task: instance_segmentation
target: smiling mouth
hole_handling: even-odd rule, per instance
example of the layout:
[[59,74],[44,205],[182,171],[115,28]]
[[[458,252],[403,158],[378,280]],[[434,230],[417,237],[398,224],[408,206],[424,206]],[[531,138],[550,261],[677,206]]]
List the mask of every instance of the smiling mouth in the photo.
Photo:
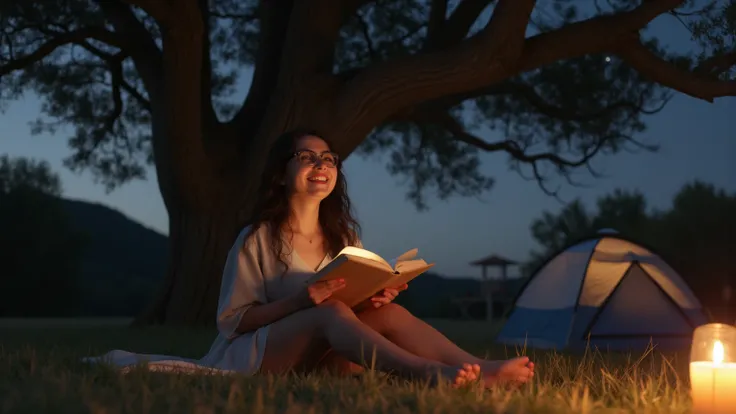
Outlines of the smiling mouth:
[[318,183],[326,183],[329,181],[327,177],[321,176],[317,176],[315,177],[310,177],[309,176],[308,181]]

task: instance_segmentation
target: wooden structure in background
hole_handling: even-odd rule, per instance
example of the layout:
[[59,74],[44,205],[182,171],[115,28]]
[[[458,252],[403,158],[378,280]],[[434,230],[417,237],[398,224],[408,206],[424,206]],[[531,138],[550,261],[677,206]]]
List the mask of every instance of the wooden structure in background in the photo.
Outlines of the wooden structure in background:
[[480,266],[482,270],[481,292],[486,304],[486,320],[491,321],[493,318],[493,287],[487,271],[489,267],[496,268],[500,268],[502,283],[506,282],[508,275],[508,267],[519,263],[513,260],[493,254],[482,259],[474,261],[470,263],[473,266]]

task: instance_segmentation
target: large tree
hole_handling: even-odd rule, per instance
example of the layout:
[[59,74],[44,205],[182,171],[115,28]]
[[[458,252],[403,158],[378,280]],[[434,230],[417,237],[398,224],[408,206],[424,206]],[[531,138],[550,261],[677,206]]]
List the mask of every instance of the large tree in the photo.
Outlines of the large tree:
[[[567,176],[572,169],[585,166],[598,153],[641,145],[634,136],[646,127],[641,116],[659,110],[674,90],[707,101],[736,94],[732,68],[734,61],[734,27],[722,18],[724,11],[733,14],[733,2],[708,2],[703,8],[684,0],[610,0],[587,6],[587,2],[512,0],[39,0],[1,2],[0,95],[10,100],[30,89],[43,98],[46,121],[37,123],[36,131],[66,123],[76,126],[68,166],[92,171],[109,188],[145,175],[145,162],[153,163],[170,222],[170,264],[163,291],[144,319],[164,323],[212,323],[223,260],[238,228],[250,215],[267,149],[279,133],[297,126],[320,130],[344,157],[359,148],[364,152],[390,151],[390,171],[410,178],[409,197],[424,208],[426,189],[435,189],[438,196],[475,195],[490,187],[492,180],[478,171],[478,152],[506,152],[513,169],[526,168],[547,192],[549,171]],[[702,43],[702,53],[675,57],[644,32],[650,22],[663,14],[682,21]],[[242,101],[231,99],[239,73],[252,64],[252,85]],[[498,130],[505,139],[491,142],[475,132],[480,125]]]

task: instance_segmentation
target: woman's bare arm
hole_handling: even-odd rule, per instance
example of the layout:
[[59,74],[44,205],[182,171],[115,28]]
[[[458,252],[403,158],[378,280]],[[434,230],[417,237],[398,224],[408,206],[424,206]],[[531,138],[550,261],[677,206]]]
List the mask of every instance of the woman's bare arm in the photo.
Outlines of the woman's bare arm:
[[236,332],[241,334],[247,332],[254,331],[261,327],[268,325],[304,308],[307,307],[300,295],[294,295],[264,304],[255,305],[249,308],[244,314],[241,319]]
[[291,296],[264,304],[254,305],[245,312],[235,332],[242,333],[249,332],[277,321],[300,310],[317,305],[328,299],[332,293],[345,287],[345,282],[343,278],[339,280],[319,281],[306,287],[301,291]]

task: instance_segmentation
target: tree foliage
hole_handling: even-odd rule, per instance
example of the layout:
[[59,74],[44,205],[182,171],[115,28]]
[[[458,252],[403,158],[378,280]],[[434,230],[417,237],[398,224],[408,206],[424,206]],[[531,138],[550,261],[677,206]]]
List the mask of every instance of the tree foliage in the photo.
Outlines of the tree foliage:
[[736,207],[736,193],[730,194],[711,185],[696,181],[684,186],[676,195],[669,210],[649,210],[643,193],[618,190],[599,199],[594,211],[587,209],[579,199],[570,203],[557,214],[546,212],[531,225],[533,237],[542,247],[541,251],[532,251],[532,258],[526,267],[527,273],[534,271],[550,257],[576,241],[594,235],[602,229],[613,229],[625,237],[650,246],[680,273],[715,318],[731,323],[736,316],[732,309],[736,308],[733,292],[736,287],[736,266],[733,261],[733,253],[736,249],[736,219],[733,212]]
[[0,295],[0,316],[13,316],[66,315],[75,311],[77,286],[76,281],[83,239],[71,227],[58,197],[60,193],[59,177],[52,173],[47,163],[20,158],[15,160],[3,155],[0,159],[0,245],[2,273]]
[[[278,77],[280,64],[286,61],[288,30],[319,30],[297,20],[313,19],[338,30],[331,45],[315,44],[312,51],[300,52],[319,60],[320,69],[340,79],[344,88],[383,63],[400,61],[413,56],[428,56],[480,42],[494,16],[511,21],[516,12],[530,50],[537,40],[551,49],[525,62],[515,50],[513,69],[497,81],[479,82],[442,93],[425,93],[420,85],[402,92],[419,96],[371,125],[374,130],[360,148],[362,154],[389,153],[388,170],[409,180],[409,197],[420,207],[426,206],[424,191],[431,188],[439,197],[476,195],[492,186],[492,179],[480,172],[479,152],[507,152],[511,167],[537,180],[548,193],[554,193],[547,180],[550,171],[568,178],[571,169],[586,166],[594,155],[626,149],[655,149],[636,140],[636,135],[645,129],[644,115],[659,111],[675,89],[704,99],[733,94],[734,84],[713,82],[733,80],[734,1],[651,1],[614,0],[592,4],[554,0],[507,6],[504,1],[480,0],[461,1],[401,0],[351,1],[334,15],[317,13],[330,2],[303,5],[298,1],[267,2],[226,0],[188,1],[175,11],[162,1],[42,0],[30,2],[2,2],[0,54],[0,91],[5,102],[30,89],[44,99],[43,114],[33,131],[52,130],[62,125],[75,126],[67,166],[91,171],[110,189],[129,180],[145,177],[145,165],[154,162],[151,122],[164,71],[161,60],[166,52],[162,32],[183,30],[176,20],[201,19],[206,41],[201,71],[204,88],[204,115],[217,124],[233,126],[243,134],[256,131]],[[658,45],[657,38],[639,37],[638,31],[659,14],[670,14],[691,30],[701,49],[688,56],[677,56]],[[244,67],[254,65],[253,85],[245,101],[235,100],[236,84],[243,81]],[[620,32],[597,40],[578,38],[587,33],[594,35],[609,25]],[[493,143],[472,132],[492,130],[504,139]],[[501,46],[491,42],[488,49],[473,51],[474,56],[493,53]],[[502,40],[517,35],[510,32],[493,34]],[[301,35],[307,49],[309,36],[306,32]],[[682,69],[694,69],[702,78]],[[481,77],[474,69],[467,75]],[[525,20],[525,8],[532,11]],[[302,16],[296,11],[314,13]]]

